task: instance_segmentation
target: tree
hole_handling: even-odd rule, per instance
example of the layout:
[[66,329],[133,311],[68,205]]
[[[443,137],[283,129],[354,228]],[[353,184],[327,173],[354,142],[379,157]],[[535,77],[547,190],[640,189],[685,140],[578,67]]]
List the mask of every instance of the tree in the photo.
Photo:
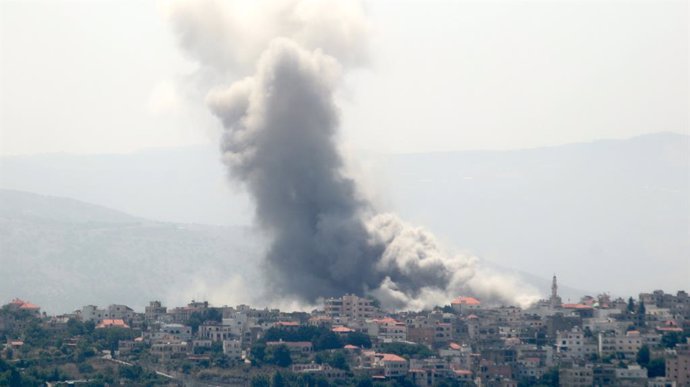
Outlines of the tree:
[[370,376],[365,375],[361,375],[357,380],[357,382],[356,386],[359,387],[373,387],[373,383]]
[[285,382],[283,377],[281,373],[280,372],[276,372],[273,376],[271,387],[285,387]]
[[257,375],[252,378],[250,383],[252,387],[269,387],[271,386],[270,381],[267,375],[261,374],[262,375]]
[[549,369],[542,377],[540,381],[542,385],[557,387],[559,386],[559,371],[557,367],[552,367],[554,368]]
[[20,374],[16,368],[0,358],[0,386],[18,387],[22,387],[22,378]]
[[666,333],[662,336],[661,341],[662,345],[667,348],[671,348],[675,347],[678,343],[682,342],[682,335],[678,332],[668,332],[670,333]]
[[270,363],[274,364],[281,367],[287,367],[291,365],[292,361],[290,352],[287,346],[283,345],[277,345],[279,346],[272,347],[270,353]]
[[591,338],[594,336],[592,331],[591,330],[589,326],[587,326],[586,328],[585,326],[583,333],[584,333],[584,337]]
[[660,377],[666,376],[665,371],[666,367],[664,358],[654,358],[647,364],[648,376],[650,378],[657,377],[662,376]]
[[627,307],[627,311],[630,315],[631,314],[635,311],[635,305],[634,301],[632,297],[630,297],[628,301]]
[[329,359],[328,364],[332,367],[337,368],[343,370],[349,370],[349,368],[346,357],[344,356],[342,352],[337,352]]
[[331,349],[342,348],[343,346],[341,341],[337,334],[333,332],[329,331],[321,335],[317,338],[313,348],[317,351]]
[[646,313],[646,309],[643,301],[638,302],[637,313],[637,318],[636,318],[638,326],[643,327],[645,326]]
[[650,361],[650,351],[648,346],[647,345],[643,345],[639,350],[636,357],[636,360],[639,365],[643,367],[647,367],[647,366]]
[[76,336],[84,334],[86,332],[86,328],[84,324],[80,321],[76,319],[72,318],[70,318],[67,323],[66,325],[67,327],[67,331],[70,336]]
[[250,352],[251,359],[252,361],[260,364],[260,363],[264,362],[266,353],[266,348],[265,344],[259,343],[252,345]]
[[144,371],[142,367],[134,365],[136,366],[125,366],[119,368],[119,377],[132,380],[138,380],[143,375]]
[[345,338],[345,344],[353,345],[358,347],[371,348],[372,344],[371,339],[368,335],[360,332],[353,332],[348,334]]

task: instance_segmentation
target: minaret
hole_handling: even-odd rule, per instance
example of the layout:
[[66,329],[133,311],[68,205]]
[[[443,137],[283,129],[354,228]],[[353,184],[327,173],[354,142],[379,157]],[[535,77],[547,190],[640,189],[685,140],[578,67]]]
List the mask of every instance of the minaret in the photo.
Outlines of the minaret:
[[558,291],[557,278],[555,274],[554,275],[552,281],[551,294],[550,301],[551,307],[557,308],[556,307],[561,307],[561,299],[558,295]]

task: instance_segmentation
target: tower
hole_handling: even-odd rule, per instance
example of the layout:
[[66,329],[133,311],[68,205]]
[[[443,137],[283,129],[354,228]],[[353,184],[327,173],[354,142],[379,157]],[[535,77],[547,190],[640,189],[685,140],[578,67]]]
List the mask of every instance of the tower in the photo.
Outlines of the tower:
[[557,276],[554,274],[552,281],[551,293],[550,302],[551,307],[556,308],[561,306],[562,301],[558,294]]

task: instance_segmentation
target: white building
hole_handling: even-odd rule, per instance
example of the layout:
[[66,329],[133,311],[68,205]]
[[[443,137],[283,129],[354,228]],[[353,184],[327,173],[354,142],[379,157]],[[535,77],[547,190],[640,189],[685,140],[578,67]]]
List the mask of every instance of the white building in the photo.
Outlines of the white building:
[[389,317],[379,319],[375,319],[368,322],[367,327],[368,334],[383,342],[387,342],[406,341],[407,337],[407,326],[403,323]]
[[192,327],[180,324],[172,323],[170,324],[162,324],[160,330],[162,334],[176,337],[181,340],[186,341],[190,340],[192,337]]
[[568,331],[560,332],[557,332],[556,345],[557,353],[562,357],[574,359],[582,359],[589,355],[597,353],[597,348],[596,344],[588,342],[584,335],[583,331],[577,326]]
[[224,355],[225,355],[231,359],[236,360],[240,360],[242,357],[242,353],[241,344],[240,340],[223,340],[223,351]]

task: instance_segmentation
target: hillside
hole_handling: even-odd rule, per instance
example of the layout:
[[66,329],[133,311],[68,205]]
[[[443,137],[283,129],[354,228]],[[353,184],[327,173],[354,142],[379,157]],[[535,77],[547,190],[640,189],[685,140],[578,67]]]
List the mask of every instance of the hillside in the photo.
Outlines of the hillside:
[[[182,303],[193,297],[211,297],[210,289],[233,279],[254,276],[254,268],[245,261],[256,259],[261,250],[257,241],[248,228],[190,225],[150,221],[98,206],[69,199],[45,196],[16,191],[0,190],[0,260],[2,267],[0,274],[0,292],[4,298],[23,297],[41,305],[49,305],[49,311],[65,312],[89,303],[100,304],[118,302],[142,308],[149,300],[160,299]],[[202,278],[209,285],[200,285]]]
[[[507,151],[477,151],[392,155],[357,155],[358,173],[367,182],[363,185],[381,209],[399,213],[403,218],[431,229],[448,245],[477,255],[497,266],[529,273],[548,280],[555,272],[562,283],[593,291],[609,291],[624,297],[643,288],[660,288],[671,292],[687,286],[690,269],[690,144],[688,136],[674,133],[659,133],[621,140],[607,140],[542,148]],[[0,158],[0,187],[73,198],[123,211],[143,218],[169,222],[250,226],[253,210],[250,202],[237,183],[227,179],[216,148],[210,146],[170,149],[160,149],[120,155],[75,155],[57,154]]]

